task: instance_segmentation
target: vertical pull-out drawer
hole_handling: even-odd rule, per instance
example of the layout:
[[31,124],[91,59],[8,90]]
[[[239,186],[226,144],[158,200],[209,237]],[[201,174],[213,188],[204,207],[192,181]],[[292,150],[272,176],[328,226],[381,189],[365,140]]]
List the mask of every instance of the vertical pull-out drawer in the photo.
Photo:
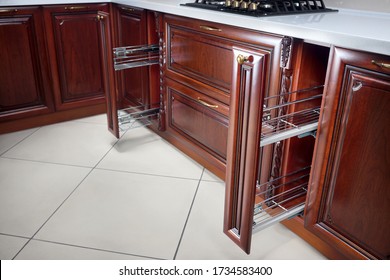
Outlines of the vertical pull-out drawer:
[[300,214],[304,210],[311,163],[304,160],[293,168],[284,166],[283,161],[283,150],[290,145],[290,140],[297,137],[304,141],[305,136],[314,136],[317,128],[323,89],[322,85],[290,92],[290,83],[286,82],[292,75],[292,71],[287,71],[283,68],[281,88],[273,92],[267,92],[267,73],[262,72],[266,67],[269,58],[269,54],[257,51],[246,50],[236,48],[235,53],[235,77],[237,86],[232,92],[232,97],[229,133],[225,209],[224,232],[246,252],[250,252],[252,234],[273,224]]

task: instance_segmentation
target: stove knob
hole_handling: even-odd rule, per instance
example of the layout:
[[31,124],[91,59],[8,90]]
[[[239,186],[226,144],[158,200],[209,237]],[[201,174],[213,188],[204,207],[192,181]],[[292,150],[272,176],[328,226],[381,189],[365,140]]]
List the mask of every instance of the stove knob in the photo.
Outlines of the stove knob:
[[248,10],[251,11],[256,11],[257,10],[257,6],[260,4],[253,2],[249,4]]
[[236,0],[232,2],[232,7],[235,8],[239,8],[242,1],[243,0]]
[[243,9],[247,10],[250,3],[251,2],[243,1],[240,6],[241,9]]
[[232,1],[230,0],[226,0],[225,3],[225,7],[230,7],[232,5]]

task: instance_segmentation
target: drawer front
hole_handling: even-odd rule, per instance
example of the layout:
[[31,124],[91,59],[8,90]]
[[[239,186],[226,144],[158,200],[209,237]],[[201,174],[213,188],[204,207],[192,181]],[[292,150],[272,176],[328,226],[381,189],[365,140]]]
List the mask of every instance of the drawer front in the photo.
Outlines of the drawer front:
[[220,38],[181,27],[169,26],[167,34],[168,38],[167,47],[167,56],[166,75],[176,80],[180,80],[190,86],[208,90],[211,96],[226,104],[229,104],[233,61],[232,57],[232,42]]
[[208,97],[200,93],[172,81],[168,81],[167,86],[167,130],[174,131],[175,134],[185,138],[223,162],[226,162],[227,141],[228,127],[228,118],[220,112],[227,111],[222,103],[216,102],[210,104]]

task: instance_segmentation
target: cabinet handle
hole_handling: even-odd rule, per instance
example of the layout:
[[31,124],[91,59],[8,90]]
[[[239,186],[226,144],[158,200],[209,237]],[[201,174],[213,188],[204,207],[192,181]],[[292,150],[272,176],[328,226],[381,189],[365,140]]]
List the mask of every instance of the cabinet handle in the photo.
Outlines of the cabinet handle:
[[199,103],[207,107],[212,108],[218,108],[218,105],[214,105],[206,102],[204,101],[199,97],[197,99]]
[[381,67],[385,68],[390,69],[390,64],[388,63],[379,62],[374,60],[370,61],[373,63],[371,64],[374,64],[380,67]]
[[249,61],[250,62],[254,61],[253,60],[253,56],[246,56],[239,54],[237,57],[237,63],[240,65],[244,64],[244,63]]
[[101,15],[97,15],[96,17],[97,21],[103,20],[104,18],[105,17]]
[[15,9],[2,9],[1,8],[0,13],[5,13],[16,12],[19,10]]
[[121,7],[122,10],[130,12],[134,12],[135,10],[136,9],[124,7]]
[[200,28],[208,31],[213,31],[222,32],[222,29],[217,28],[203,25],[200,25]]
[[67,6],[66,5],[65,10],[75,10],[86,9],[90,8],[87,6]]

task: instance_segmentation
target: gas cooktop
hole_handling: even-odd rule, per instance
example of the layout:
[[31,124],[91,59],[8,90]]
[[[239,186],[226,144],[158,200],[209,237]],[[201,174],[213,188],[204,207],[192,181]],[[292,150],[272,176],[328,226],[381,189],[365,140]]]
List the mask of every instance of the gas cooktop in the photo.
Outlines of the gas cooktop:
[[226,1],[218,0],[195,0],[195,2],[183,4],[181,5],[192,7],[224,12],[239,14],[257,17],[285,15],[309,13],[337,12],[337,10],[326,8],[323,0],[265,0],[261,1],[255,0],[224,0]]

